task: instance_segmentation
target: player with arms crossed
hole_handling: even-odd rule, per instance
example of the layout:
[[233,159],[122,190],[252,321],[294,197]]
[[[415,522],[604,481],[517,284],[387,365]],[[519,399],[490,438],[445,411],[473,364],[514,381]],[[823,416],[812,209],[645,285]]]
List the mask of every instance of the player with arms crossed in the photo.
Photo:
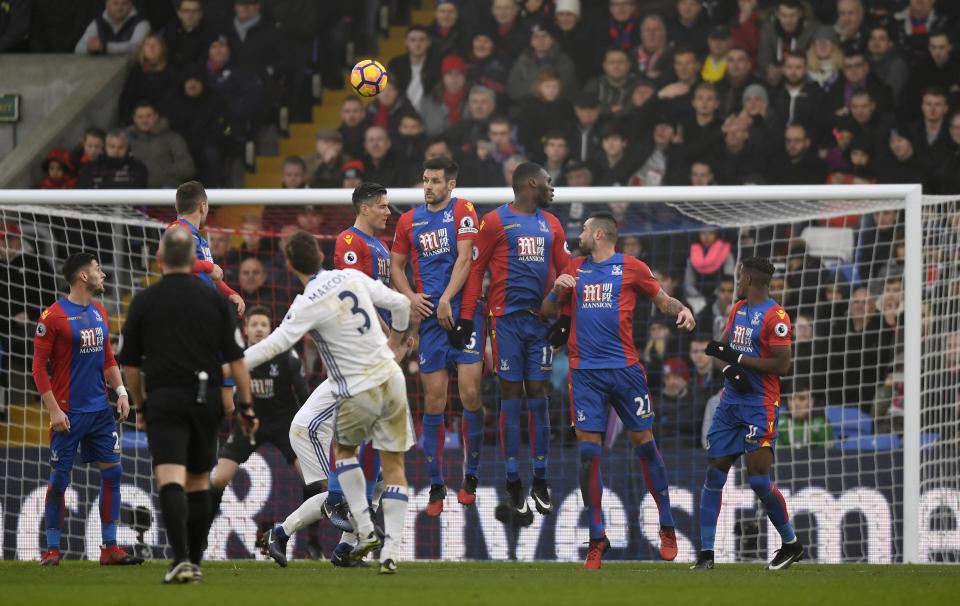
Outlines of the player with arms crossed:
[[530,494],[539,513],[549,515],[553,510],[547,477],[550,426],[548,408],[553,351],[547,339],[548,325],[539,315],[541,303],[550,286],[548,281],[566,267],[570,259],[563,228],[554,215],[546,211],[553,197],[551,179],[541,166],[533,163],[522,163],[513,174],[514,201],[503,205],[483,217],[477,241],[478,254],[466,285],[456,335],[470,335],[474,329],[473,317],[480,297],[485,273],[489,269],[492,276],[487,299],[490,310],[494,366],[498,374],[501,392],[500,415],[500,438],[505,458],[507,482],[506,487],[513,510],[499,516],[503,522],[513,521],[524,527],[534,520],[519,476],[518,457],[520,448],[521,410],[524,394],[527,398],[533,465],[533,478]]
[[[360,540],[350,556],[356,560],[381,547],[381,573],[394,573],[396,569],[408,500],[403,454],[416,442],[406,396],[405,379],[397,361],[406,354],[405,332],[409,323],[410,303],[407,298],[356,270],[317,271],[322,257],[315,237],[301,230],[290,236],[285,247],[288,264],[305,284],[304,292],[296,297],[280,326],[268,337],[244,353],[247,367],[254,367],[290,348],[309,332],[317,343],[337,402],[335,423],[337,475],[351,511]],[[367,438],[381,454],[382,470],[386,484],[383,499],[385,538],[381,538],[374,529],[366,494],[366,482],[356,455],[357,446]],[[390,310],[392,326],[389,341],[377,321],[377,308]]]
[[[633,317],[638,295],[649,298],[662,313],[676,317],[676,326],[687,331],[693,330],[695,322],[691,311],[664,292],[646,264],[635,258],[616,253],[617,223],[609,212],[597,212],[586,221],[580,236],[580,249],[586,256],[574,258],[556,281],[551,292],[543,302],[542,314],[552,318],[562,309],[569,312],[570,407],[575,426],[580,457],[580,483],[582,498],[588,510],[590,541],[584,568],[600,569],[603,554],[611,547],[604,530],[601,502],[603,488],[600,467],[602,441],[608,418],[608,404],[614,408],[627,430],[642,467],[645,485],[658,507],[660,520],[661,559],[672,561],[678,553],[665,468],[652,432],[654,417],[645,371],[639,360],[632,335]],[[561,345],[567,340],[564,333],[554,331],[554,345]]]
[[[130,408],[128,396],[110,344],[108,315],[104,307],[93,298],[103,293],[106,276],[94,254],[82,252],[69,256],[61,273],[70,288],[69,293],[41,313],[35,334],[32,373],[37,389],[50,416],[50,457],[51,473],[46,495],[45,514],[47,549],[41,556],[41,566],[58,566],[61,559],[61,530],[65,511],[64,494],[70,482],[70,475],[79,445],[82,463],[96,462],[101,474],[99,505],[102,528],[101,565],[120,565],[141,564],[144,560],[126,553],[116,542],[117,524],[120,516],[122,467],[120,461],[120,443],[113,411],[107,399],[105,381],[118,394],[117,411],[121,422],[127,419]],[[49,361],[52,371],[52,384],[47,366]]]
[[[463,406],[464,477],[457,501],[466,506],[475,504],[479,463],[483,437],[483,411],[480,399],[480,386],[484,346],[482,310],[478,305],[473,317],[474,329],[468,334],[455,334],[455,326],[460,315],[462,289],[470,272],[478,223],[474,207],[469,201],[450,197],[456,185],[458,166],[450,158],[442,157],[425,161],[423,176],[425,205],[404,213],[397,224],[391,258],[391,276],[396,290],[410,299],[414,316],[421,320],[419,332],[420,342],[419,371],[424,390],[423,445],[431,478],[431,485],[426,513],[430,516],[439,516],[443,510],[446,493],[442,467],[442,456],[445,439],[444,411],[447,405],[449,367],[456,363],[460,398]],[[413,263],[416,291],[411,288],[405,273],[408,257]]]
[[791,320],[785,311],[769,294],[770,281],[775,269],[767,259],[751,257],[743,260],[737,268],[737,301],[731,310],[721,342],[713,341],[708,345],[706,353],[724,362],[724,388],[708,434],[708,466],[700,503],[701,550],[693,569],[710,569],[714,567],[714,542],[723,489],[730,467],[741,455],[745,455],[750,484],[784,543],[768,566],[770,570],[784,569],[803,558],[803,549],[796,537],[782,494],[772,485],[769,477],[777,435],[781,378],[790,372],[792,362],[791,345]]
[[[291,349],[255,368],[250,368],[251,386],[255,413],[261,424],[252,439],[243,434],[239,423],[233,424],[232,431],[220,450],[218,462],[211,474],[210,485],[212,519],[218,513],[226,486],[231,482],[240,466],[248,460],[251,454],[266,443],[272,443],[290,464],[302,475],[300,463],[290,443],[289,434],[290,424],[302,404],[307,400],[310,393],[303,371],[302,361],[295,350]],[[271,311],[265,306],[248,307],[243,328],[248,347],[257,344],[270,334],[272,327]],[[325,487],[304,485],[303,500],[325,491]],[[315,551],[319,553],[319,538],[315,538]]]
[[[391,212],[386,195],[387,189],[378,183],[364,182],[353,191],[352,200],[357,216],[354,225],[339,234],[336,241],[333,261],[336,269],[356,269],[390,287],[390,251],[376,235],[384,231]],[[370,446],[369,442],[364,442],[360,447],[358,456],[367,482],[367,497],[372,511],[377,512],[383,487],[378,451]],[[330,493],[326,502],[326,512],[334,524],[339,526],[340,520],[345,520],[345,501],[335,473],[330,477]],[[359,539],[356,533],[345,531],[330,560],[335,566],[350,565],[355,562],[347,556]],[[389,314],[384,310],[378,310],[382,329],[388,330]]]

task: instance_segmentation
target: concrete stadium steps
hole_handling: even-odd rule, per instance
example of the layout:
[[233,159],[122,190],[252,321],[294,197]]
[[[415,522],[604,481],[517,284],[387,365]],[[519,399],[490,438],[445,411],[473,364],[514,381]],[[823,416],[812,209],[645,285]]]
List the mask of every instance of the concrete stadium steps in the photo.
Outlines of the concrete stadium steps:
[[[280,141],[278,156],[256,156],[256,171],[245,175],[245,188],[276,188],[280,186],[282,161],[289,156],[306,156],[314,151],[317,130],[321,128],[337,128],[340,123],[340,107],[344,99],[355,94],[346,81],[347,86],[341,90],[324,90],[323,103],[313,107],[312,122],[291,124],[289,137]],[[374,58],[386,66],[391,59],[405,52],[404,39],[407,26],[391,26],[389,30],[389,36],[380,38],[380,50]],[[248,207],[228,207],[219,209],[216,219],[217,224],[227,227],[234,227],[242,221],[243,216],[253,213],[259,215],[260,211],[254,211]],[[429,25],[433,19],[433,10],[421,9],[412,12],[412,23],[424,25]],[[366,104],[371,100],[358,97]],[[344,74],[345,82],[348,74]]]
[[43,404],[39,401],[34,404],[28,405],[13,405],[7,408],[8,421],[0,425],[0,445],[7,447],[21,446],[26,447],[49,447],[49,417]]

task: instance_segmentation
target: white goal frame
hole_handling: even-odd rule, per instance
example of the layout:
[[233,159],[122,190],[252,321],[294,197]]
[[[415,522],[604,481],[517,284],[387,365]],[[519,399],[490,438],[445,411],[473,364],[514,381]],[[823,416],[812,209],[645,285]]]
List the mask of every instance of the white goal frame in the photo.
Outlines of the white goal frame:
[[[556,188],[556,204],[582,203],[629,202],[635,204],[681,202],[733,202],[839,200],[896,200],[905,202],[904,339],[904,400],[912,404],[904,407],[903,480],[903,563],[922,563],[920,548],[920,430],[923,257],[923,233],[922,214],[924,203],[921,186],[917,184],[901,185],[858,185],[662,187],[576,187]],[[0,190],[0,205],[97,205],[172,206],[176,197],[174,190]],[[352,189],[214,189],[206,191],[211,206],[248,205],[342,205],[350,203]],[[458,188],[455,194],[478,204],[500,204],[513,199],[512,189],[507,188]],[[391,204],[419,204],[423,202],[422,190],[414,188],[390,188],[388,195]]]

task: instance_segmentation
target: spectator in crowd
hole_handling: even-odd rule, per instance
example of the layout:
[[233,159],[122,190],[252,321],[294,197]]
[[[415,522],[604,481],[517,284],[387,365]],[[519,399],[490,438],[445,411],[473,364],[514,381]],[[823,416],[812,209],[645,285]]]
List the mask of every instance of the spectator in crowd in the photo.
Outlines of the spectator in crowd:
[[723,387],[723,377],[714,364],[714,359],[706,354],[706,347],[712,339],[711,335],[697,333],[689,341],[689,358],[692,364],[691,388],[696,401],[704,401]]
[[391,81],[400,91],[404,92],[407,98],[417,111],[421,111],[424,96],[434,88],[440,79],[440,64],[435,54],[431,52],[431,39],[426,27],[418,25],[412,25],[407,31],[405,38],[405,47],[407,52],[391,59],[387,66]]
[[922,91],[921,115],[923,119],[911,126],[910,133],[912,138],[918,145],[918,151],[933,158],[937,157],[945,151],[948,136],[946,119],[949,109],[947,94],[943,89],[934,87]]
[[576,119],[573,129],[571,140],[571,157],[583,162],[598,163],[604,155],[601,143],[600,131],[601,102],[596,92],[583,91],[575,98],[574,109]]
[[916,116],[918,107],[922,100],[921,96],[923,91],[936,87],[948,93],[948,104],[952,98],[954,104],[960,100],[960,59],[953,52],[953,46],[948,33],[941,31],[930,34],[926,53],[911,72],[905,100],[905,110],[909,116]]
[[557,40],[562,51],[573,60],[576,70],[578,82],[586,82],[593,74],[597,59],[590,50],[593,44],[589,37],[590,33],[581,18],[581,0],[557,0],[554,21],[558,29]]
[[828,401],[833,405],[860,406],[868,414],[872,407],[877,386],[880,379],[880,370],[892,360],[894,351],[888,333],[881,330],[881,320],[876,312],[875,300],[867,287],[858,287],[851,294],[846,318],[836,319],[831,338],[828,384],[829,390]]
[[705,331],[710,331],[714,340],[720,340],[725,329],[730,310],[733,304],[735,285],[733,275],[721,275],[718,280],[713,292],[713,303],[701,311],[698,317],[698,325],[702,326]]
[[660,436],[672,446],[682,448],[695,448],[699,446],[704,407],[690,388],[690,370],[686,361],[679,357],[671,357],[663,362],[663,385],[657,402]]
[[[817,336],[814,324],[813,310],[809,307],[791,311],[794,342],[794,360],[793,375],[797,380],[809,382],[816,393],[824,393],[827,385],[828,351],[829,340]],[[806,287],[814,292],[814,298],[817,290],[811,284]]]
[[137,101],[146,100],[157,105],[167,96],[176,84],[176,78],[167,61],[167,51],[162,37],[156,34],[148,34],[136,55],[136,62],[128,74],[118,102],[120,123],[129,124]]
[[97,127],[91,127],[86,129],[81,144],[71,151],[71,162],[78,170],[87,164],[97,159],[104,151],[106,133],[101,129]]
[[459,11],[456,3],[451,0],[438,0],[434,13],[435,20],[428,29],[432,39],[432,47],[437,56],[444,57],[463,54],[466,49],[467,45],[463,29],[459,21]]
[[[646,341],[640,354],[641,359],[647,371],[648,379],[648,386],[651,392],[655,393],[661,388],[664,366],[664,362],[674,350],[671,347],[671,334],[669,326],[669,321],[655,316],[651,320],[647,334]],[[636,339],[640,335],[635,335]]]
[[343,101],[340,112],[341,122],[339,129],[342,138],[344,154],[352,158],[357,158],[363,155],[364,137],[368,124],[364,107],[360,100],[354,96],[349,96]]
[[560,48],[556,41],[557,34],[556,27],[550,20],[544,19],[533,24],[530,36],[530,45],[516,60],[510,70],[507,83],[507,93],[515,103],[531,95],[539,73],[544,69],[551,69],[556,72],[561,84],[561,96],[572,96],[577,89],[576,69],[571,59]]
[[146,166],[137,159],[132,157],[129,152],[129,144],[127,134],[122,130],[115,130],[106,135],[105,154],[101,154],[97,159],[83,166],[79,175],[77,187],[81,189],[145,189],[148,185],[148,175]]
[[771,167],[770,182],[774,184],[822,184],[826,182],[827,171],[825,162],[819,158],[811,145],[811,139],[805,127],[798,122],[787,127],[784,134],[784,151],[774,162]]
[[31,10],[31,0],[9,0],[0,7],[0,53],[22,52],[28,49],[27,38],[30,28]]
[[[825,93],[833,89],[836,82],[840,79],[844,56],[843,51],[839,44],[839,38],[835,30],[828,26],[819,26],[815,32],[810,47],[806,52],[808,72],[809,76]],[[799,55],[804,53],[797,52],[789,54]]]
[[179,70],[191,65],[205,60],[210,45],[217,36],[214,26],[209,22],[204,13],[204,6],[202,0],[179,0],[176,10],[176,19],[167,24],[163,31],[163,37],[167,51],[167,57],[173,68]]
[[794,384],[792,392],[784,396],[786,406],[781,406],[779,424],[779,441],[783,446],[793,448],[826,447],[831,446],[833,439],[832,427],[818,407],[815,401],[808,382],[797,380]]
[[343,139],[340,131],[336,129],[324,128],[318,130],[316,137],[315,152],[305,159],[306,169],[306,178],[312,188],[339,188],[342,180],[341,168],[345,161],[343,149]]
[[262,261],[254,256],[248,256],[240,263],[238,276],[239,294],[248,305],[263,305],[271,309],[272,317],[278,317],[285,312],[287,302],[276,298],[274,290],[267,283],[267,274]]
[[890,132],[887,152],[879,154],[877,171],[880,182],[889,184],[906,183],[920,183],[924,184],[925,191],[929,190],[931,173],[929,158],[919,155],[916,151],[910,134],[900,129],[895,129]]
[[684,47],[675,47],[674,52],[674,69],[675,81],[660,89],[657,94],[659,98],[665,100],[675,115],[681,115],[689,112],[694,89],[699,81],[699,74],[701,66],[696,54],[692,49]]
[[280,62],[284,55],[282,51],[284,42],[281,37],[278,24],[267,14],[263,14],[260,0],[234,0],[234,18],[227,32],[227,37],[235,62],[256,74],[264,83],[277,77],[284,68]]
[[939,164],[935,179],[935,186],[934,191],[943,195],[953,195],[960,194],[960,111],[951,115],[948,121],[948,132],[949,136],[946,146],[946,153],[939,158]]
[[834,28],[838,35],[840,45],[845,48],[854,48],[865,49],[870,34],[867,30],[865,20],[865,10],[862,0],[837,0],[837,18]]
[[895,47],[889,31],[884,25],[875,25],[870,30],[867,45],[867,58],[870,65],[870,71],[890,86],[896,104],[898,108],[903,100],[905,89],[910,78],[910,70],[906,62]]
[[764,149],[769,149],[772,143],[780,140],[782,131],[777,132],[778,117],[769,109],[769,96],[765,87],[755,83],[745,89],[743,95],[743,107],[742,116],[750,131],[750,138],[759,146]]
[[690,164],[689,179],[689,184],[695,186],[709,186],[716,185],[715,178],[712,168],[709,163],[701,161],[695,161]]
[[[341,171],[341,183],[340,187],[344,189],[354,189],[360,185],[364,180],[365,176],[363,160],[351,160],[344,164]],[[314,211],[314,214],[322,218],[323,217]]]
[[460,121],[452,127],[446,130],[444,134],[455,150],[465,151],[474,147],[479,140],[486,139],[489,127],[489,121],[494,115],[496,107],[496,93],[490,88],[480,85],[475,85],[470,88],[467,100],[466,110]]
[[721,121],[717,114],[719,104],[716,87],[712,84],[704,82],[697,85],[693,92],[691,105],[693,110],[692,115],[688,115],[681,120],[680,129],[683,138],[685,158],[691,162],[701,160],[712,154],[716,146],[722,143]]
[[800,0],[778,0],[773,18],[764,23],[761,29],[758,56],[758,64],[761,75],[769,85],[776,85],[780,82],[783,59],[786,54],[803,52],[810,45],[817,23],[804,16],[804,8]]
[[50,151],[41,166],[44,177],[37,186],[40,189],[72,189],[76,187],[77,179],[76,170],[70,158],[70,152],[62,148],[57,148]]
[[148,101],[141,101],[136,105],[133,115],[133,124],[127,131],[130,150],[146,167],[148,177],[147,188],[175,188],[195,175],[196,171],[194,163],[185,141],[178,133],[170,130],[165,123],[161,123],[159,114],[154,104]]
[[439,136],[428,137],[423,156],[424,161],[440,157],[452,158],[453,154],[452,150],[448,142],[444,136],[438,135]]
[[717,230],[708,228],[700,231],[695,241],[691,243],[684,276],[683,289],[684,297],[690,304],[695,313],[712,305],[715,290],[723,276],[733,274],[736,268],[736,261],[730,243],[721,238]]
[[307,189],[306,168],[305,162],[298,156],[290,156],[285,158],[281,168],[281,188],[286,189]]
[[20,404],[36,400],[28,396],[33,390],[29,384],[32,344],[36,323],[44,307],[56,298],[58,290],[54,271],[48,262],[24,244],[18,223],[8,221],[0,224],[0,315],[0,348],[5,353],[0,360],[0,388],[5,388],[6,400],[3,405],[14,403]]
[[206,88],[215,93],[224,103],[225,114],[237,136],[248,139],[254,135],[266,105],[266,101],[263,86],[256,74],[233,61],[231,50],[225,37],[219,37],[210,44],[206,66]]
[[727,65],[727,54],[732,46],[730,30],[727,26],[720,25],[711,28],[707,40],[709,51],[704,59],[700,74],[701,79],[705,82],[716,83],[723,79]]
[[749,85],[758,82],[752,72],[752,65],[749,56],[745,50],[735,47],[728,52],[726,76],[720,83],[718,87],[720,103],[720,116],[727,116],[742,109],[742,97],[744,89]]
[[516,131],[511,121],[506,117],[501,115],[491,119],[489,123],[488,134],[488,138],[491,144],[490,155],[491,159],[500,166],[510,157],[518,155],[525,155],[525,150],[518,142],[515,137]]
[[185,140],[200,180],[209,187],[225,187],[227,183],[226,166],[228,159],[239,154],[238,145],[225,103],[216,92],[207,89],[203,69],[199,66],[188,66],[182,73],[181,82],[167,97],[163,104],[163,111],[171,129],[180,134]]
[[381,126],[369,126],[365,132],[364,153],[363,160],[366,178],[387,187],[401,187],[407,185],[408,168],[401,159],[391,147],[392,143],[388,131]]
[[488,88],[496,93],[498,97],[503,98],[507,97],[507,85],[508,71],[500,58],[494,51],[494,45],[491,34],[482,31],[474,34],[472,40],[471,51],[468,55],[467,66],[467,79],[476,85]]
[[32,9],[29,25],[29,51],[36,53],[73,53],[77,42],[102,5],[94,0],[32,0]]
[[367,123],[387,129],[392,135],[396,133],[399,127],[400,118],[404,115],[415,111],[410,103],[392,83],[388,83],[367,107]]
[[678,184],[683,180],[682,174],[686,167],[680,146],[674,144],[677,131],[673,118],[668,114],[664,113],[655,119],[652,137],[638,146],[634,156],[636,169],[631,176],[628,183],[633,186],[654,186]]
[[492,23],[489,30],[496,56],[508,70],[516,60],[527,48],[530,42],[529,31],[520,17],[520,8],[516,0],[493,0],[491,4],[491,11]]
[[235,250],[233,247],[230,234],[227,230],[207,224],[207,239],[210,249],[211,255],[221,263],[221,268],[223,272],[223,280],[229,284],[237,284],[238,267],[234,264],[235,256]]
[[[242,266],[242,261],[247,258],[254,257],[263,260],[271,258],[276,252],[276,242],[271,234],[265,232],[261,218],[256,215],[245,215],[237,231],[240,238],[240,246],[234,253],[234,264],[238,267]],[[269,284],[271,278],[268,267],[264,267],[265,282]]]
[[628,145],[628,139],[621,124],[614,122],[604,126],[601,139],[603,154],[598,164],[595,179],[595,184],[601,186],[626,185],[636,167],[635,160]]
[[[828,173],[828,183],[844,185],[853,184],[869,184],[877,182],[873,162],[875,154],[873,145],[868,137],[860,135],[852,138],[845,154],[846,166]],[[852,215],[848,220],[856,220]]]
[[552,182],[555,186],[565,186],[564,173],[564,169],[570,156],[570,151],[565,134],[562,130],[558,129],[546,131],[543,137],[543,158],[542,165],[544,169],[551,178]]
[[[660,115],[673,109],[667,106],[667,102],[658,98],[655,82],[641,77],[634,87],[629,98],[629,104],[622,119],[624,120],[627,126],[628,136],[637,141],[643,140],[652,134],[653,120]],[[678,114],[681,119],[687,118],[689,114],[689,108],[685,108]]]
[[602,114],[619,114],[627,105],[632,90],[638,80],[630,71],[631,66],[627,52],[621,49],[613,47],[606,51],[603,62],[603,73],[593,78],[585,84],[584,91],[596,96],[599,100]]
[[416,113],[411,111],[401,116],[397,132],[393,137],[393,147],[410,174],[415,173],[414,177],[421,178],[422,174],[419,169],[426,142],[425,126],[422,117]]
[[871,93],[867,90],[858,90],[851,97],[848,105],[848,109],[855,126],[855,136],[866,136],[874,148],[882,147],[887,141],[889,133],[894,127],[895,123],[892,115],[879,111]]
[[783,64],[783,77],[780,84],[772,90],[770,103],[774,114],[773,127],[782,131],[789,125],[797,124],[802,125],[813,143],[817,144],[822,138],[825,125],[823,110],[824,97],[822,89],[813,81],[808,78],[807,69],[807,57],[803,53],[786,55]]
[[89,24],[81,37],[75,45],[74,52],[78,54],[105,54],[118,55],[131,54],[137,50],[150,32],[150,25],[137,11],[130,0],[105,0],[105,9],[101,15],[97,15]]
[[500,186],[505,186],[513,182],[513,176],[514,172],[518,166],[529,161],[526,157],[518,154],[515,154],[504,160],[502,170],[502,180],[495,185]]
[[[656,83],[658,88],[667,84],[672,76],[673,57],[670,49],[666,23],[662,17],[656,14],[651,14],[644,17],[640,26],[640,44],[635,46],[632,52],[638,75]],[[591,76],[597,69],[591,69]]]
[[[543,69],[537,75],[532,96],[522,101],[517,111],[516,121],[519,129],[518,137],[523,147],[529,150],[536,150],[542,146],[542,139],[547,131],[556,129],[562,125],[572,124],[575,119],[572,103],[561,96],[562,84],[559,75],[551,69]],[[555,167],[559,172],[560,166]]]
[[826,109],[838,116],[847,115],[850,100],[854,93],[861,90],[867,90],[875,102],[879,110],[883,112],[892,112],[894,108],[892,89],[876,76],[870,73],[870,68],[864,52],[857,49],[848,49],[844,55],[841,76],[826,95]]
[[720,184],[727,185],[738,185],[763,180],[766,172],[767,152],[751,139],[750,121],[737,114],[732,114],[725,122],[721,129],[724,134],[724,143],[712,163],[717,169]]
[[[445,56],[441,65],[441,81],[423,101],[423,111],[421,112],[425,119],[425,124],[428,135],[437,135],[458,124],[463,117],[467,99],[468,88],[466,77],[466,64],[461,57],[454,55]],[[446,3],[439,6],[445,6],[450,3]]]
[[[597,21],[598,31],[595,38],[597,52],[593,71],[596,71],[597,64],[603,56],[603,50],[608,48],[615,47],[627,52],[636,47],[640,41],[641,23],[635,0],[609,0],[609,12],[605,21]],[[667,34],[664,30],[664,39]]]
[[759,50],[761,23],[761,12],[758,8],[758,0],[737,0],[738,9],[736,19],[731,25],[731,36],[732,46],[744,50],[753,64],[757,63]]
[[708,48],[707,41],[710,28],[709,18],[704,9],[702,0],[676,0],[675,11],[668,24],[670,39],[676,47],[685,47],[693,49],[699,57],[706,56]]
[[908,63],[921,59],[926,51],[930,35],[936,31],[945,29],[947,22],[945,17],[940,15],[934,10],[935,0],[909,0],[908,6],[893,15],[894,25],[897,31],[898,45],[907,55]]

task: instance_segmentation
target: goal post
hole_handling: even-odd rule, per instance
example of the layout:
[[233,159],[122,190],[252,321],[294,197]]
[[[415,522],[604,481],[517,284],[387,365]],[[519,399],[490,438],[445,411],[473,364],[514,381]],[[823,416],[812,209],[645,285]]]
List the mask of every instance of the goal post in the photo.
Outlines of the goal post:
[[[932,246],[944,267],[941,278],[952,280],[960,253],[951,229],[960,234],[958,199],[924,197],[919,185],[823,186],[612,187],[558,188],[553,205],[566,219],[568,241],[578,238],[572,227],[589,215],[572,213],[575,204],[595,209],[618,204],[632,227],[623,233],[656,243],[643,246],[646,254],[678,267],[678,252],[700,231],[713,227],[731,235],[732,257],[776,250],[778,270],[785,272],[791,247],[805,229],[811,241],[799,259],[802,266],[837,243],[830,240],[843,234],[847,256],[877,247],[873,212],[896,211],[895,233],[902,234],[902,324],[891,342],[902,349],[902,427],[889,432],[895,447],[856,446],[851,436],[834,436],[830,446],[787,449],[776,470],[795,491],[784,490],[790,508],[801,512],[818,561],[922,562],[960,557],[960,533],[950,530],[960,523],[960,487],[945,475],[956,452],[948,409],[956,404],[933,391],[951,376],[941,363],[942,348],[932,353],[924,346],[926,313],[953,314],[948,289],[931,290],[927,282]],[[35,236],[35,240],[94,222],[105,223],[95,237],[76,240],[123,261],[117,271],[130,272],[112,302],[116,308],[146,280],[156,279],[151,254],[175,200],[173,190],[0,190],[0,223],[74,225]],[[520,559],[579,559],[579,541],[583,536],[575,486],[556,480],[556,521],[545,521],[512,536],[493,522],[493,509],[504,475],[496,447],[487,440],[480,499],[491,503],[474,514],[452,513],[439,524],[408,518],[408,541],[413,541],[410,526],[421,524],[430,544],[407,544],[404,557]],[[607,519],[617,558],[652,558],[656,511],[621,437],[620,446],[606,452],[604,474],[610,480]],[[291,503],[299,494],[296,475],[275,470],[275,459],[253,459],[246,467],[250,489],[227,498],[210,547],[215,557],[229,556],[231,539],[249,547],[255,513],[266,506],[269,494],[253,491],[258,478],[284,488]],[[0,469],[9,488],[12,473],[21,472],[19,502],[0,500],[0,554],[15,558],[22,550],[11,508],[21,517],[36,514],[38,487],[46,483],[46,460],[19,442],[13,447],[9,431],[6,445],[0,439]],[[744,491],[738,468],[728,482],[723,504],[732,512],[718,529],[719,560],[761,557],[778,543],[760,516],[751,494]],[[698,542],[697,518],[702,452],[676,443],[660,437],[683,530],[680,553],[688,555]],[[351,190],[207,190],[212,208],[252,205],[296,209],[305,206],[349,208]],[[817,273],[796,281],[809,309],[830,308],[824,292],[865,282],[857,273],[858,259],[847,258],[831,267],[831,283]],[[474,202],[480,215],[514,198],[510,188],[458,188],[453,194]],[[136,451],[132,474],[140,474],[126,501],[142,504],[149,500],[149,466],[144,451]],[[569,436],[555,430],[551,467],[567,477],[574,460]],[[835,348],[842,334],[831,318],[811,314],[826,340],[823,358],[845,360]],[[389,189],[388,200],[401,211],[423,202],[422,189]],[[426,504],[419,450],[413,449],[416,488],[411,490],[412,511]],[[746,555],[744,533],[758,525],[759,556]],[[852,216],[867,218],[854,229],[822,230]],[[95,472],[90,471],[91,489],[74,494],[75,501],[96,497]],[[459,482],[458,457],[450,455],[448,483]],[[421,411],[416,381],[411,380],[411,407]],[[488,416],[498,408],[495,395],[487,395]],[[860,479],[869,475],[878,483],[861,491]],[[804,364],[818,368],[815,354],[805,354]],[[838,390],[855,388],[841,375]],[[570,421],[561,411],[553,423]],[[926,433],[941,439],[927,444]],[[448,418],[458,414],[452,402]],[[881,363],[870,362],[875,375]]]

